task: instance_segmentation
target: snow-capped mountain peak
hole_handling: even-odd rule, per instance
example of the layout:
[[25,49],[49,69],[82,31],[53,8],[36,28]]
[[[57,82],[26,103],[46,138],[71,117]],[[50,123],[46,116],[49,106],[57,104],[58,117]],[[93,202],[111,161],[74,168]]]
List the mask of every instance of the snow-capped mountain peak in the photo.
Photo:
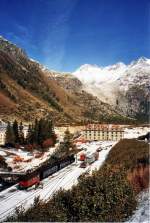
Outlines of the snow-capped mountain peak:
[[95,83],[93,82],[99,83],[107,81],[113,81],[119,78],[122,74],[127,68],[127,67],[124,63],[120,62],[119,63],[112,65],[104,67],[99,67],[101,66],[87,64],[83,65],[74,72],[73,75],[80,79],[84,84],[89,83]]
[[124,114],[132,115],[136,113],[139,114],[144,114],[145,117],[147,117],[147,111],[145,106],[148,102],[149,88],[150,64],[150,59],[142,57],[132,62],[128,65],[123,64],[125,63],[120,62],[113,65],[108,66],[104,67],[100,67],[91,65],[83,65],[72,74],[77,77],[83,84],[83,89],[88,92],[98,97],[102,101],[110,104],[116,108],[121,110]]
[[105,67],[105,69],[110,70],[110,71],[113,70],[123,69],[127,67],[124,63],[120,62],[118,63],[116,63],[116,64]]
[[150,59],[149,59],[145,57],[140,57],[140,58],[132,62],[131,63],[129,66],[130,67],[141,66],[146,65],[150,65]]
[[107,82],[108,83],[113,82],[125,76],[126,76],[127,73],[130,73],[130,76],[136,76],[135,71],[138,72],[143,69],[147,72],[150,72],[150,59],[149,59],[145,57],[140,57],[139,59],[132,62],[128,65],[125,64],[121,62],[108,66],[104,67],[96,66],[98,65],[85,64],[83,65],[74,72],[73,75],[77,77],[83,84],[90,84],[97,83],[95,84]]
[[101,69],[102,69],[102,68],[95,64],[83,64],[85,65],[81,65],[76,71],[82,71],[86,72],[87,71],[88,72],[92,70],[99,69],[97,70]]

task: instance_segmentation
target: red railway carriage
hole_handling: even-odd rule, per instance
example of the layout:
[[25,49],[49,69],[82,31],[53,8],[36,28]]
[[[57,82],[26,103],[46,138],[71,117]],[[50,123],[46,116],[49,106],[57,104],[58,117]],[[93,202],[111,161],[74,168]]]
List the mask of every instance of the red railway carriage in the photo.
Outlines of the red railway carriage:
[[79,157],[80,161],[85,161],[86,157],[86,154],[85,153],[81,153],[80,155],[80,159]]
[[43,179],[49,176],[63,168],[69,165],[75,161],[74,154],[73,154],[66,157],[60,158],[52,164],[51,164],[48,162],[47,162],[35,170],[31,170],[27,172],[25,176],[21,176],[20,179],[19,185],[19,189],[26,189],[34,185],[38,185],[42,179]]
[[97,152],[91,152],[93,153],[89,152],[84,154],[84,153],[80,155],[80,161],[82,161],[80,165],[81,168],[86,168],[87,165],[90,165],[97,160],[98,160],[99,156],[99,152],[95,151]]
[[38,175],[34,176],[32,178],[25,180],[19,182],[19,186],[20,190],[22,188],[24,188],[24,189],[32,186],[40,183],[40,176]]

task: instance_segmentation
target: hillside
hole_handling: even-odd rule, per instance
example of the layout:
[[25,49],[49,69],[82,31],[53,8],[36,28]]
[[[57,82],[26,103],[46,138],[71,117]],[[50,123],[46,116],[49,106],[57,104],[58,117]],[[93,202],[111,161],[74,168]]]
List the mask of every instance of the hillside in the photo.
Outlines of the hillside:
[[64,81],[64,75],[54,72],[44,70],[41,64],[28,58],[28,57],[24,51],[8,41],[1,37],[0,38],[0,109],[0,115],[2,119],[15,118],[22,119],[27,121],[31,121],[36,117],[38,118],[48,116],[52,117],[57,124],[73,123],[75,124],[90,120],[95,121],[108,121],[112,119],[112,115],[116,120],[123,121],[127,119],[120,115],[109,105],[100,101],[98,98],[82,90],[82,83],[76,78],[70,78],[66,84],[67,77]]
[[135,120],[127,117],[116,110],[109,104],[102,101],[96,96],[91,93],[90,93],[84,89],[84,84],[76,77],[70,73],[63,73],[53,72],[46,69],[44,72],[49,79],[50,80],[54,80],[64,89],[70,94],[74,96],[74,103],[78,106],[82,108],[82,114],[84,117],[84,121],[89,121],[94,122],[94,121],[98,122],[111,123],[109,122],[116,123],[134,123]]

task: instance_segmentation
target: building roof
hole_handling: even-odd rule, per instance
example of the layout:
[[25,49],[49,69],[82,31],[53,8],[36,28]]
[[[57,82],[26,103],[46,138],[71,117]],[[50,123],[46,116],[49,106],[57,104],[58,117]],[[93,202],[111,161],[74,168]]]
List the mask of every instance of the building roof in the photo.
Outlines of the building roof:
[[119,125],[107,124],[89,124],[85,126],[83,130],[85,131],[86,130],[97,130],[110,131],[114,131],[112,130],[117,131],[123,131],[123,129],[124,131],[123,126]]

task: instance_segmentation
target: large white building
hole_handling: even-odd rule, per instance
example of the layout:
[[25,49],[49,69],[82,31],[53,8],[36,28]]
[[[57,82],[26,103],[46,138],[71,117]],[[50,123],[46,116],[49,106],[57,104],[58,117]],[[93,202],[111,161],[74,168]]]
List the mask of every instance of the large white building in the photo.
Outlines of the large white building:
[[123,138],[124,138],[124,130],[122,126],[118,125],[112,125],[92,124],[88,124],[88,125],[84,127],[83,132],[83,136],[85,140],[91,141],[95,140],[100,141],[117,141]]

